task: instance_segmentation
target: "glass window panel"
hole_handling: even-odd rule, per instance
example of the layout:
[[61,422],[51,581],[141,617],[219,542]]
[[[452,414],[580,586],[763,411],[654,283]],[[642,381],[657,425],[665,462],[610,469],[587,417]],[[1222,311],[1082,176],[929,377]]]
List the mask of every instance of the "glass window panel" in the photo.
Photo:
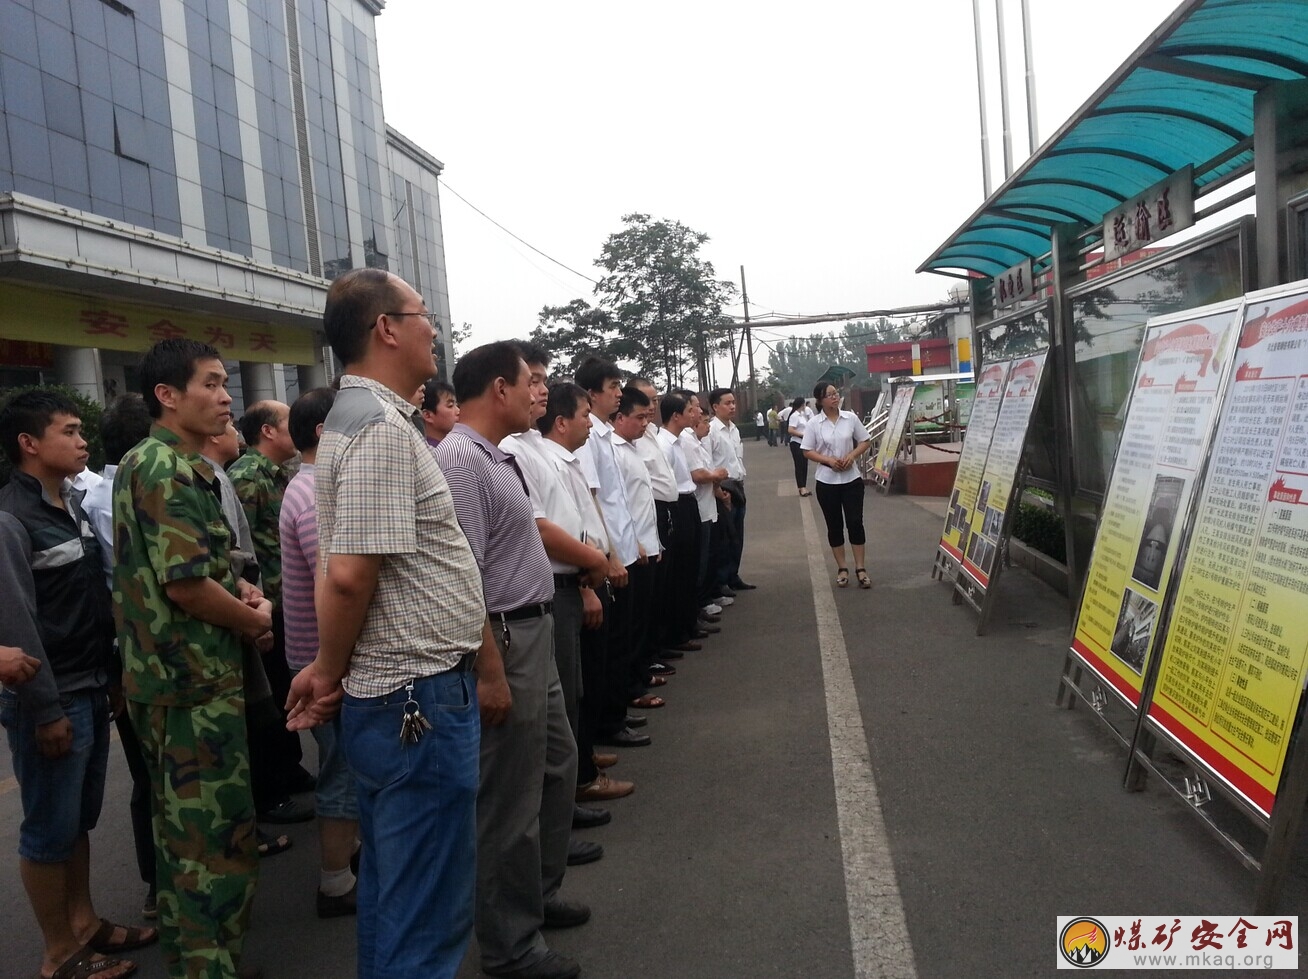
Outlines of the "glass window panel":
[[111,52],[115,52],[134,60],[136,52],[135,20],[133,16],[105,7],[104,16],[106,46]]
[[122,179],[122,197],[125,208],[149,214],[153,211],[149,178],[149,168],[145,165],[124,159],[119,166]]
[[88,147],[88,159],[91,181],[91,193],[98,207],[102,203],[106,206],[112,205],[118,208],[121,217],[121,198],[122,190],[119,158],[111,152],[95,147]]
[[209,244],[215,247],[227,247],[228,233],[226,205],[226,200],[220,190],[203,187],[201,192],[204,207],[205,221]]
[[191,3],[187,3],[185,20],[186,26],[186,38],[178,39],[183,42],[191,52],[193,60],[197,60],[206,65],[212,65],[210,50],[208,24],[204,14]]
[[14,190],[19,193],[50,201],[56,200],[56,192],[54,186],[48,180],[44,180],[21,173],[16,172],[14,176]]
[[0,4],[0,51],[34,66],[38,63],[38,51],[37,18],[31,10],[10,2]]
[[216,104],[215,97],[213,71],[212,66],[193,51],[190,58],[191,88],[193,97],[198,101]]
[[16,177],[20,175],[49,184],[51,177],[51,161],[48,141],[43,127],[16,116],[10,116],[6,121],[13,169]]
[[[166,231],[169,224],[180,226],[180,210],[177,179],[175,175],[163,172],[151,166],[149,173],[153,209],[158,222],[157,227],[162,231]],[[170,231],[167,233],[180,233]]]
[[197,98],[193,101],[196,133],[196,138],[202,143],[210,147],[216,148],[220,146],[218,131],[217,109],[211,103]]
[[102,3],[85,0],[74,0],[71,6],[71,10],[74,35],[95,39],[98,43],[103,43],[106,37],[105,20],[105,8]]
[[219,109],[216,116],[218,137],[218,147],[239,153],[241,145],[240,127],[236,115]]
[[1072,297],[1076,365],[1072,386],[1074,469],[1078,491],[1102,494],[1114,455],[1145,324],[1150,317],[1216,302],[1242,294],[1241,251],[1238,236],[1232,236],[1175,259]]
[[215,66],[212,73],[213,79],[214,103],[220,110],[233,114],[237,113],[237,103],[236,82],[233,74]]
[[144,117],[125,108],[115,108],[114,115],[117,134],[117,144],[116,148],[120,155],[129,157],[142,162],[147,162],[149,155]]
[[89,194],[90,186],[86,147],[82,141],[56,132],[50,132],[49,139],[52,167],[51,176],[57,188]]
[[5,114],[19,117],[44,128],[46,124],[41,76],[38,69],[6,54],[0,56],[0,96],[3,100]]
[[38,17],[35,22],[36,26],[40,67],[44,71],[64,79],[73,79],[77,77],[77,70],[73,37],[68,29],[42,17]]
[[222,176],[222,186],[224,193],[230,196],[244,199],[246,191],[245,187],[244,168],[242,162],[239,158],[227,153],[220,153],[219,157]]
[[88,39],[76,37],[75,46],[78,69],[78,78],[82,89],[98,93],[102,98],[111,95],[111,83],[108,51],[101,46],[92,42]]
[[35,9],[39,5],[39,16],[46,18],[71,32],[73,24],[69,0],[39,0],[39,4],[35,3],[23,3]]
[[1036,309],[979,326],[976,330],[981,364],[987,364],[1047,349],[1049,345],[1049,327],[1047,306],[1043,305]]
[[143,111],[139,69],[133,62],[118,55],[114,50],[110,48],[110,71],[112,92],[115,104],[139,113]]
[[41,79],[45,112],[48,127],[52,130],[81,141],[84,137],[80,96],[76,86],[51,74],[42,72]]
[[221,193],[223,189],[223,174],[221,162],[221,154],[214,148],[203,146],[198,153],[201,186],[206,189]]
[[88,145],[112,152],[115,146],[114,129],[114,110],[111,102],[93,93],[84,87],[80,93],[85,138]]
[[146,28],[141,28],[142,35],[139,39],[137,48],[140,68],[147,78],[162,80],[166,80],[167,73],[162,33]]

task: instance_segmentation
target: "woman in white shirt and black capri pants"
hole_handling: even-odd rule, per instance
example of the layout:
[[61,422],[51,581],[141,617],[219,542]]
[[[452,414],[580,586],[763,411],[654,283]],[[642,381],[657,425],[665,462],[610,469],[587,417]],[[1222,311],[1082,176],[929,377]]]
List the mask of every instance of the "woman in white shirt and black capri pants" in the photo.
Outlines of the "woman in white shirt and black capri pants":
[[813,391],[819,410],[805,427],[802,444],[803,455],[819,465],[815,474],[817,499],[827,524],[828,539],[837,567],[836,585],[844,588],[848,583],[848,567],[845,562],[845,531],[847,527],[855,565],[855,571],[860,588],[871,588],[871,582],[864,565],[866,536],[863,521],[864,483],[856,461],[870,446],[869,434],[854,413],[840,410],[840,395],[836,386],[820,382]]

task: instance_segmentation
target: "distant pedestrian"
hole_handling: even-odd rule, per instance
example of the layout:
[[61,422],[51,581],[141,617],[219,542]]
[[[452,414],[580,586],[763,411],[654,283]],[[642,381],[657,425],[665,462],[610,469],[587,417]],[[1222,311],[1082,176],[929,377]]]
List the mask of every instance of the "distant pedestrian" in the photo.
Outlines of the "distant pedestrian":
[[844,588],[848,583],[848,567],[845,563],[845,531],[847,527],[859,588],[872,588],[864,563],[865,530],[863,523],[864,483],[856,460],[870,447],[869,435],[854,412],[840,410],[840,393],[834,385],[821,383],[814,388],[814,397],[820,407],[819,413],[807,423],[802,444],[804,455],[818,465],[815,477],[818,499],[827,527],[828,539],[837,567],[836,585]]
[[756,442],[761,440],[765,431],[766,425],[766,420],[763,412],[760,410],[756,413],[755,420],[755,440]]
[[766,416],[767,432],[767,438],[769,447],[775,447],[777,443],[779,423],[779,416],[775,405],[771,405],[768,409]]
[[805,430],[809,417],[804,398],[795,398],[785,413],[784,420],[788,442],[794,465],[795,479],[800,497],[806,497],[811,495],[807,488],[808,470],[808,462],[801,447]]

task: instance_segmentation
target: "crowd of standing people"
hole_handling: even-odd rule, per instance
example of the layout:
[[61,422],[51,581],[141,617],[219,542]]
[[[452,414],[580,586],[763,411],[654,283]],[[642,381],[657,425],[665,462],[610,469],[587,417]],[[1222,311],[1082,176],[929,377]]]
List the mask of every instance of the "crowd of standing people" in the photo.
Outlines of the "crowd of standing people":
[[[324,309],[324,333],[344,371],[337,386],[249,406],[239,421],[241,453],[222,359],[213,347],[182,338],[158,342],[140,362],[141,396],[120,396],[101,419],[108,466],[92,475],[76,404],[48,389],[16,394],[0,408],[0,440],[14,473],[0,493],[0,578],[15,607],[0,624],[0,709],[21,790],[20,871],[44,941],[41,979],[122,979],[137,969],[127,952],[159,942],[170,978],[247,979],[261,975],[242,955],[260,863],[290,845],[264,827],[318,818],[318,916],[357,916],[357,974],[363,979],[454,976],[475,931],[484,973],[521,979],[576,977],[581,965],[550,948],[542,931],[584,925],[591,909],[562,895],[567,867],[603,858],[603,847],[572,832],[611,821],[607,805],[637,788],[609,774],[621,751],[652,745],[645,712],[660,709],[676,661],[701,650],[738,594],[755,588],[739,576],[747,520],[746,475],[733,391],[662,391],[597,357],[550,384],[550,354],[526,342],[489,343],[460,357],[450,384],[433,380],[433,319],[416,290],[386,271],[361,268],[334,280]],[[131,815],[149,928],[115,924],[96,915],[89,890],[90,840],[103,800],[112,719],[133,779]],[[850,451],[835,439],[814,445],[815,461],[838,475]],[[318,774],[304,770],[299,731],[317,741]],[[313,806],[291,798],[312,789]]]

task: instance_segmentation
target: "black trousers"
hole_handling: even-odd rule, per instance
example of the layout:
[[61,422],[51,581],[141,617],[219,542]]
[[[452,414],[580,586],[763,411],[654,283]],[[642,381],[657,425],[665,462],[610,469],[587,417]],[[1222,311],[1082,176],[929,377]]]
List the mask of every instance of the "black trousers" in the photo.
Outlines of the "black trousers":
[[669,645],[675,645],[689,640],[696,630],[698,608],[697,591],[700,556],[700,525],[698,505],[693,494],[680,494],[674,516],[673,535],[674,547],[669,572],[671,579],[669,590],[671,604],[669,619],[670,625]]
[[864,484],[861,478],[842,484],[816,483],[816,496],[827,526],[828,543],[833,548],[842,546],[845,541],[845,528],[848,528],[849,542],[854,545],[864,545],[866,537],[863,522]]
[[794,464],[795,477],[797,488],[804,489],[806,485],[808,476],[808,462],[798,442],[790,441],[789,446]]
[[603,705],[603,691],[607,690],[606,667],[609,628],[612,611],[612,595],[607,585],[595,590],[603,608],[603,619],[600,626],[594,629],[582,628],[580,638],[580,651],[582,686],[578,707],[578,768],[577,781],[579,785],[587,784],[597,778],[598,772],[593,760],[594,743],[599,731]]
[[603,735],[610,736],[625,727],[628,681],[631,670],[639,618],[642,611],[647,615],[650,581],[649,567],[634,562],[627,566],[628,582],[626,587],[614,590],[612,617],[608,636],[605,683],[599,728]]
[[132,725],[127,711],[123,710],[115,720],[124,755],[132,781],[132,789],[129,806],[137,865],[142,880],[153,894],[156,886],[156,855],[152,821],[152,804],[153,794],[149,772],[143,755],[140,741]]

